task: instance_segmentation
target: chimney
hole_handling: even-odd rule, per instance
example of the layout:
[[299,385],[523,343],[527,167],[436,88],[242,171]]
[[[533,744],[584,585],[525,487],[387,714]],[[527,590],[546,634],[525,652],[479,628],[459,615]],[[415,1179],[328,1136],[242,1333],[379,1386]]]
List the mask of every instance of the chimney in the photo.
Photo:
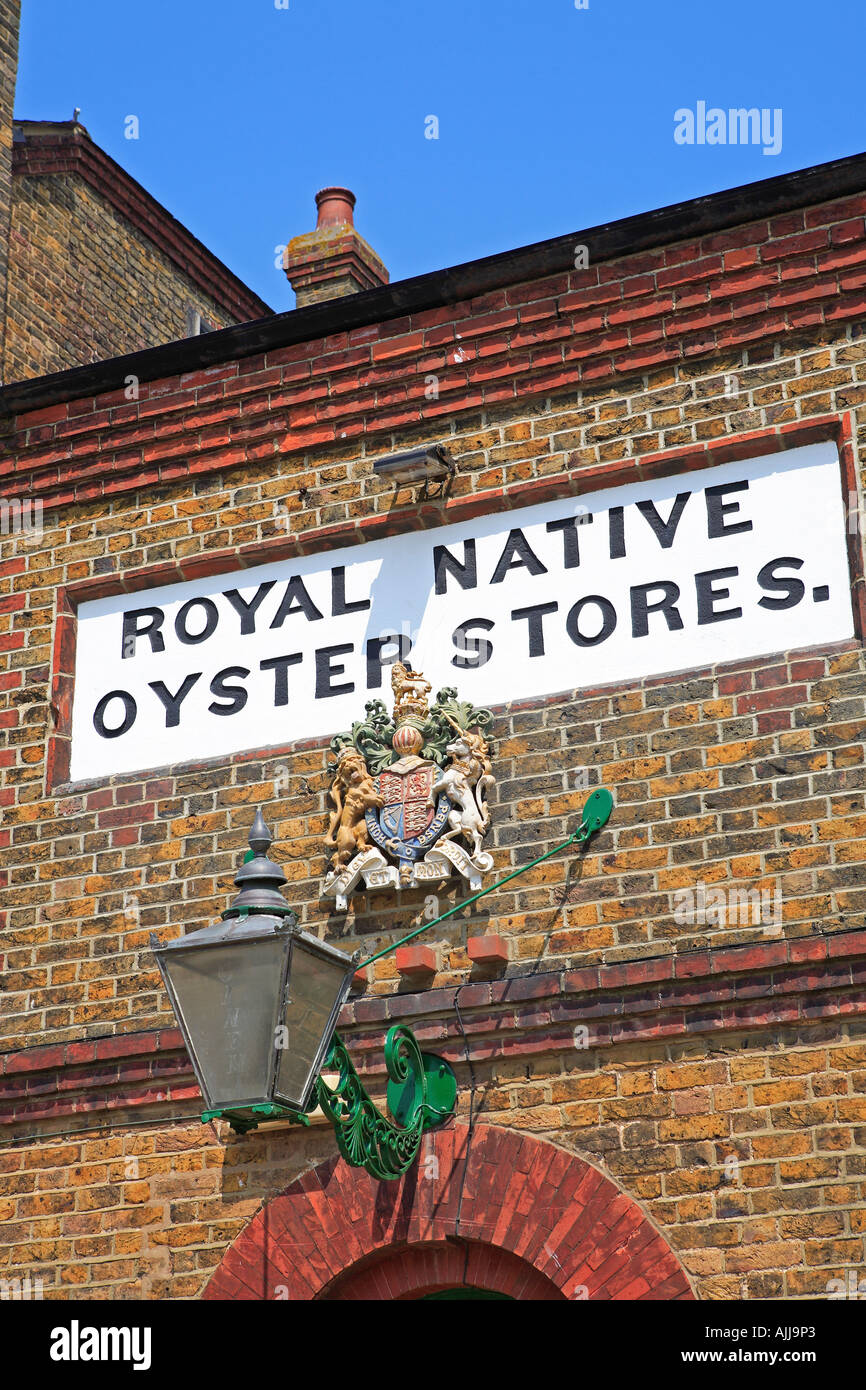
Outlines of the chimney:
[[283,267],[296,294],[297,308],[344,296],[388,283],[388,272],[374,251],[355,229],[353,224],[354,194],[346,188],[329,187],[317,192],[316,199],[318,217],[316,230],[291,239],[284,253]]

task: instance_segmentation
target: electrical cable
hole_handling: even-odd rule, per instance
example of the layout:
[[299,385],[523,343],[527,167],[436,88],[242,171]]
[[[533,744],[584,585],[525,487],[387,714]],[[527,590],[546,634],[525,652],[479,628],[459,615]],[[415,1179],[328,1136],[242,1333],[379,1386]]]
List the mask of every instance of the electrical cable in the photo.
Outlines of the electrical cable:
[[455,1236],[463,1241],[465,1249],[465,1259],[462,1285],[466,1286],[469,1260],[469,1244],[460,1234],[460,1227],[465,1184],[471,1150],[475,1121],[475,1111],[474,1104],[477,1085],[467,1037],[459,1005],[459,992],[469,982],[465,982],[456,989],[454,1001],[455,1011],[463,1042],[465,1057],[468,1066],[470,1081],[469,1120],[467,1136],[466,1153],[461,1176],[455,1225]]

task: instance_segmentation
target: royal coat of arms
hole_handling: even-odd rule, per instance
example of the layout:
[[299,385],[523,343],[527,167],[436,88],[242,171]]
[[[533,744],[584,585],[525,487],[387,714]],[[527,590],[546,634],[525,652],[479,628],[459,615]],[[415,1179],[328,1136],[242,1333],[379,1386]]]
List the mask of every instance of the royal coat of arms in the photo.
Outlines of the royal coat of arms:
[[494,861],[481,844],[491,825],[487,796],[494,783],[486,734],[493,720],[490,712],[458,699],[456,689],[444,688],[428,708],[429,681],[400,661],[392,667],[393,717],[378,698],[366,704],[366,717],[331,742],[336,759],[329,796],[333,804],[326,841],[331,863],[323,885],[324,896],[335,898],[337,910],[347,911],[349,899],[362,880],[365,890],[427,886],[443,882],[456,871],[474,892],[481,888],[481,875],[491,869]]

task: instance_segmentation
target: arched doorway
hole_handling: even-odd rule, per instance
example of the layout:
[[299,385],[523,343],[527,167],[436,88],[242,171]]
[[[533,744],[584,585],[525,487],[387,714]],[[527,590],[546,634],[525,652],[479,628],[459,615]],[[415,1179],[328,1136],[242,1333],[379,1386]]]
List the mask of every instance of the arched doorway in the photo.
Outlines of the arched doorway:
[[471,1291],[520,1299],[692,1299],[694,1295],[676,1256],[634,1200],[585,1160],[540,1139],[491,1126],[476,1125],[470,1141],[467,1126],[459,1124],[428,1134],[419,1162],[398,1182],[378,1182],[334,1157],[306,1174],[261,1208],[228,1250],[204,1290],[205,1299],[416,1299],[430,1295],[474,1296]]
[[390,1248],[355,1264],[324,1288],[317,1298],[330,1301],[461,1299],[560,1301],[564,1298],[553,1282],[540,1273],[529,1263],[505,1250],[482,1242],[453,1239],[449,1241],[430,1241]]

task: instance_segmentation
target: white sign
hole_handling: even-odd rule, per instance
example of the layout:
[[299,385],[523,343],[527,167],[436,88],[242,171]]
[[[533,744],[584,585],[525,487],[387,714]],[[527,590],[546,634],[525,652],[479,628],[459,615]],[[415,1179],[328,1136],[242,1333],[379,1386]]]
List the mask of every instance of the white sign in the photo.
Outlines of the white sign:
[[85,602],[79,608],[70,775],[78,781],[335,734],[363,715],[365,702],[382,697],[391,711],[390,664],[401,658],[424,672],[434,689],[456,685],[461,697],[481,705],[566,692],[850,638],[853,628],[841,474],[835,445],[824,443],[668,478],[641,483],[205,579]]

